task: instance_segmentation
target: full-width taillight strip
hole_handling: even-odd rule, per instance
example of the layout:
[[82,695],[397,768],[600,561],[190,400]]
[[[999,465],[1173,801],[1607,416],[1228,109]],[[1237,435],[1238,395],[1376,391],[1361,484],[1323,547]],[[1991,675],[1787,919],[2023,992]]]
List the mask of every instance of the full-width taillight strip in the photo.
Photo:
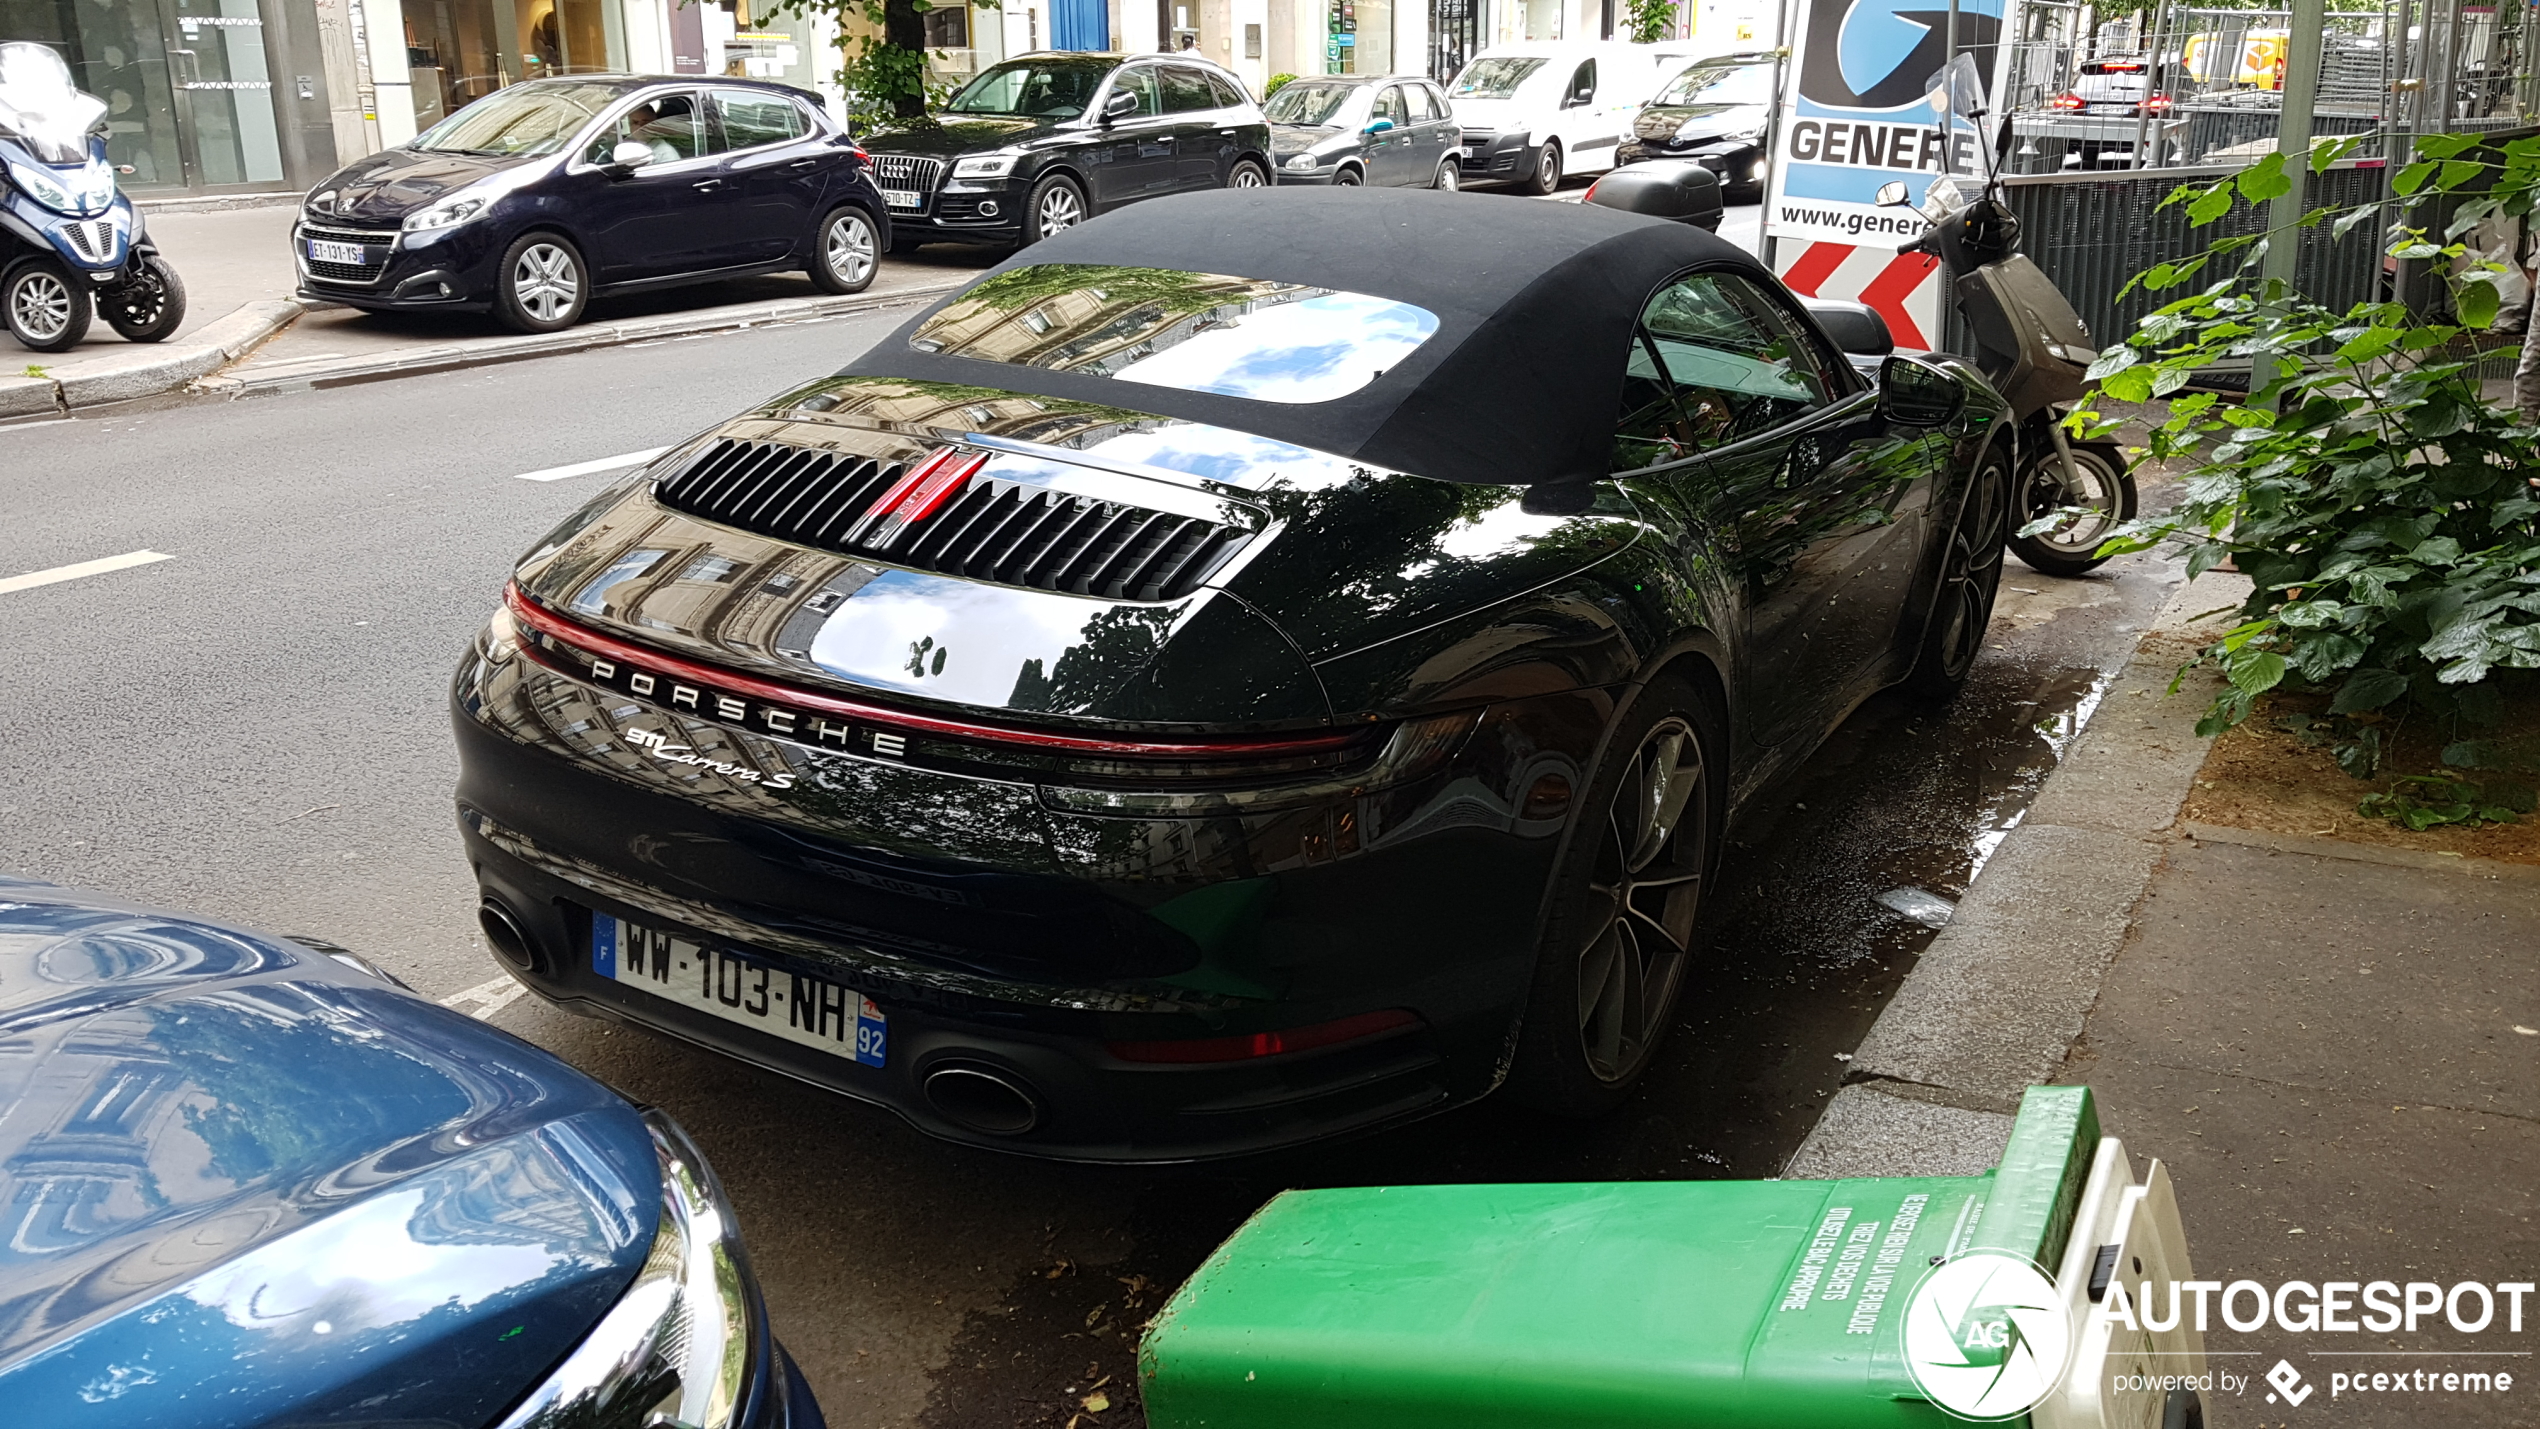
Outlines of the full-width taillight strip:
[[1307,735],[1232,736],[1171,740],[1108,739],[947,719],[853,701],[682,659],[611,637],[559,615],[530,598],[514,584],[506,584],[505,604],[523,625],[589,653],[705,687],[772,703],[897,729],[979,742],[1085,754],[1182,758],[1299,754],[1343,748],[1365,738],[1365,731],[1326,732]]

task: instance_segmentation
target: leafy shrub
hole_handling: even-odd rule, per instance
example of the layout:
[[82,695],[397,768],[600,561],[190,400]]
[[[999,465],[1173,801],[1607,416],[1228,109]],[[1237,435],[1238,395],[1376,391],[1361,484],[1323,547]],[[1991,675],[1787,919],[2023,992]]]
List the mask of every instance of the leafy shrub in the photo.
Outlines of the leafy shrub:
[[1264,88],[1262,97],[1264,102],[1288,84],[1294,81],[1299,77],[1292,73],[1281,73],[1270,76]]
[[[2372,714],[2420,712],[2476,725],[2502,709],[2494,671],[2540,667],[2540,492],[2531,480],[2540,432],[2480,395],[2476,346],[2496,313],[2495,269],[2475,269],[2452,281],[2453,322],[2426,320],[2394,302],[2364,302],[2336,312],[2255,271],[2268,243],[2298,237],[2280,230],[2217,242],[2202,256],[2152,269],[2136,280],[2154,291],[2182,288],[2209,266],[2240,254],[2230,274],[2158,309],[2090,369],[2108,395],[2131,402],[2172,399],[2148,454],[2192,463],[2175,509],[2122,527],[2102,550],[2142,550],[2168,540],[2184,543],[2191,577],[2229,558],[2254,583],[2239,624],[2190,663],[2214,662],[2229,682],[2198,726],[2208,736],[2243,721],[2258,696],[2282,684],[2330,690],[2339,763],[2360,778],[2376,772],[2382,742]],[[2393,255],[2449,262],[2465,252],[2457,237],[2488,212],[2528,208],[2540,165],[2540,139],[2517,140],[2493,158],[2471,136],[2434,136],[2395,181],[2402,193],[2424,197],[2496,178],[2488,194],[2465,206],[2440,244],[2418,229],[2393,230]],[[2197,227],[2217,222],[2239,202],[2267,203],[2299,181],[2279,155],[2230,177],[2173,192]],[[2245,405],[2187,389],[2196,371],[2233,358],[2254,361],[2253,390]],[[2310,211],[2299,224],[2349,232],[2376,209]],[[2354,140],[2323,143],[2309,161],[2320,168],[2352,149]],[[2097,435],[2113,427],[2085,411],[2074,421]]]

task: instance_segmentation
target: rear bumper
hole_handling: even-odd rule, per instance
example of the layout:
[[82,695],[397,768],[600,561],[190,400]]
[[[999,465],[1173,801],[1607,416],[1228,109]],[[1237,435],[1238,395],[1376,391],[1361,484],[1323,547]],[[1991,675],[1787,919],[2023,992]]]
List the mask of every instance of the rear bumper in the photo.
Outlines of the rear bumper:
[[[1057,1159],[1127,1162],[1229,1157],[1374,1128],[1478,1097],[1492,1088],[1532,971],[1538,911],[1561,821],[1492,821],[1481,808],[1515,806],[1450,769],[1394,796],[1364,795],[1331,841],[1332,810],[1192,820],[1091,817],[1041,807],[1028,786],[958,787],[943,776],[705,725],[611,695],[606,710],[582,686],[519,658],[498,667],[472,655],[454,687],[462,833],[483,893],[510,913],[530,945],[520,978],[543,997],[579,1012],[635,1023],[882,1107],[945,1139]],[[604,978],[592,966],[591,918],[609,914],[841,984],[872,999],[889,1018],[888,1060],[876,1068]],[[1392,1008],[1411,1011],[1421,1025],[1325,1049],[1214,1063],[1135,1062],[1112,1055],[1110,1043],[1200,1039],[1302,1027]],[[609,738],[614,720],[671,727],[691,745],[797,773],[791,790],[676,777]],[[967,1123],[929,1079],[953,1066],[986,1071],[1025,1090],[1038,1111],[1023,1131]],[[1542,760],[1518,761],[1489,782],[1532,781]]]

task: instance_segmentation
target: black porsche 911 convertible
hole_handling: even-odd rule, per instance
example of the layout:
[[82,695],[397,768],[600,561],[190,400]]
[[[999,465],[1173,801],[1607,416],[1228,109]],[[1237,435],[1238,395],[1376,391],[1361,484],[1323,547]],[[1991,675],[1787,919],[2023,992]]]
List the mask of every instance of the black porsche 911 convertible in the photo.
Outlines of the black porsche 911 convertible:
[[916,317],[846,368],[713,429],[602,494],[529,553],[454,681],[460,816],[490,942],[535,991],[889,1107],[934,1134],[1053,1158],[1155,1160],[1238,1154],[1386,1124],[1492,1092],[1575,1115],[1612,1106],[1651,1061],[1688,968],[1704,886],[1735,812],[1871,693],[1900,682],[1945,699],[1980,650],[2000,567],[2011,432],[1996,394],[1957,362],[1893,357],[1867,378],[1754,259],[1698,229],[1604,209],[1409,191],[1258,191],[1170,198],[1049,238]]

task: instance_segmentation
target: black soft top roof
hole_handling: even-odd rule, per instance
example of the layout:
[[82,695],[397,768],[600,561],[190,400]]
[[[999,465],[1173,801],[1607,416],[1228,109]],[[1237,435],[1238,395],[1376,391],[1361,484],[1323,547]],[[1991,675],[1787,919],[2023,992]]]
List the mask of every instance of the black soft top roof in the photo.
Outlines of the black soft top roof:
[[1587,205],[1416,189],[1263,189],[1214,191],[1146,202],[1064,232],[1008,259],[985,277],[1043,263],[1111,264],[1220,274],[1332,288],[1414,304],[1437,315],[1438,331],[1370,385],[1330,402],[1290,405],[916,350],[907,338],[952,296],[921,313],[847,367],[846,373],[919,378],[1086,401],[1214,424],[1397,470],[1464,482],[1512,484],[1600,478],[1607,472],[1633,326],[1647,297],[1669,277],[1693,267],[1734,269],[1770,284],[1769,272],[1738,248],[1698,228]]

